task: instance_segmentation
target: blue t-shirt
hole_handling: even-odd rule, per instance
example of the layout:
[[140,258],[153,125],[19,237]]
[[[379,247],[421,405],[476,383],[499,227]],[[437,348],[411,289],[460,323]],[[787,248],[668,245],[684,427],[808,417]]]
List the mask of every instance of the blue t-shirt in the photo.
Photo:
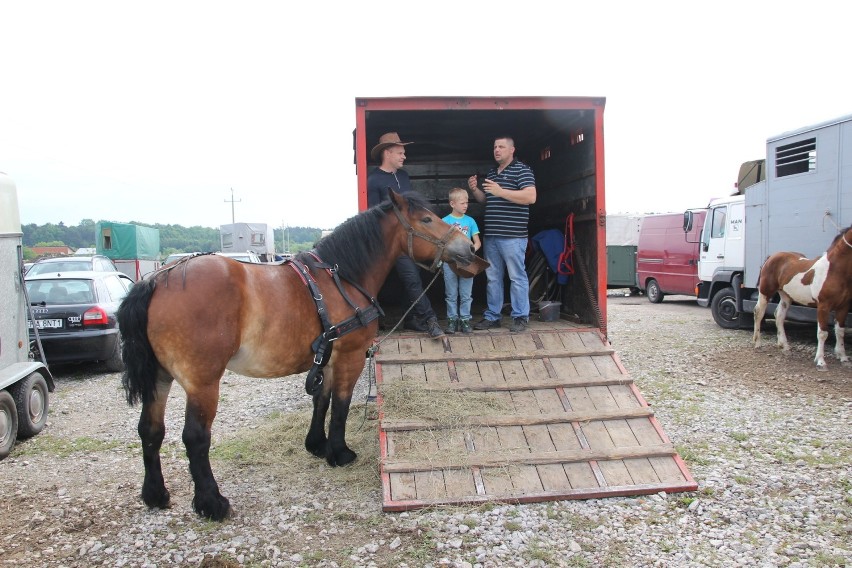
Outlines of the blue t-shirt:
[[472,217],[465,215],[461,217],[454,217],[452,213],[441,219],[447,223],[459,227],[468,238],[472,240],[472,237],[480,233],[476,222]]

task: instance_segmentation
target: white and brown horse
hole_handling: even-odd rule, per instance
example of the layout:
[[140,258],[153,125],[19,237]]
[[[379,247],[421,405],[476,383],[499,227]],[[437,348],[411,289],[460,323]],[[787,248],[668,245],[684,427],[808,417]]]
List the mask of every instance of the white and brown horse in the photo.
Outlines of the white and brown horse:
[[754,346],[759,348],[761,343],[760,326],[769,301],[778,293],[780,300],[775,315],[778,345],[786,352],[790,349],[784,329],[784,322],[791,302],[816,308],[818,323],[817,335],[818,343],[815,360],[818,369],[825,370],[824,347],[829,334],[829,320],[831,312],[835,312],[835,354],[842,363],[849,363],[844,347],[845,322],[852,303],[852,225],[837,235],[823,256],[813,259],[805,258],[802,254],[791,252],[777,252],[770,256],[762,267],[759,278],[759,296],[754,315]]

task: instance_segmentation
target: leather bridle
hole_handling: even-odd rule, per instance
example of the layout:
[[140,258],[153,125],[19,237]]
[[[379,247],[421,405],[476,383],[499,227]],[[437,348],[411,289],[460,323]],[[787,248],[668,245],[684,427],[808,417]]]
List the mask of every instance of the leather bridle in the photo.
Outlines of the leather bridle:
[[[392,202],[393,209],[402,226],[406,229],[408,236],[408,256],[419,266],[431,272],[435,272],[441,264],[441,258],[451,236],[455,230],[455,226],[451,226],[447,233],[441,239],[437,239],[429,235],[416,230],[405,218],[395,203]],[[413,241],[414,237],[418,237],[437,246],[436,255],[430,267],[414,259],[413,250]]]

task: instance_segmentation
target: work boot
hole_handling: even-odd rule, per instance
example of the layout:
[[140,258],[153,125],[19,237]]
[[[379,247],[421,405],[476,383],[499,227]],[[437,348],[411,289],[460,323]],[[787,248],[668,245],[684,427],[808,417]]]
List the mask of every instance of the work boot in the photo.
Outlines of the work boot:
[[465,334],[469,334],[473,332],[469,319],[461,319],[459,323],[459,328],[461,332]]
[[444,336],[444,332],[439,325],[436,318],[433,317],[428,319],[426,323],[428,333],[432,339],[436,339]]
[[448,324],[444,331],[447,334],[452,334],[456,333],[459,329],[459,320],[456,318],[448,318]]
[[500,320],[491,320],[484,318],[475,324],[473,329],[478,330],[487,330],[500,327]]
[[515,317],[512,325],[510,328],[510,332],[515,333],[526,331],[528,324],[528,319],[521,317]]

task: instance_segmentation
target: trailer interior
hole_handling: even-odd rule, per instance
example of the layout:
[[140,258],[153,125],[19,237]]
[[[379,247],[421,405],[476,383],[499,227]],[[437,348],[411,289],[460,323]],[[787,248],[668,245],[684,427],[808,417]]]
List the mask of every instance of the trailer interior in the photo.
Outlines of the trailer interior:
[[[486,174],[494,164],[492,149],[495,137],[510,136],[515,140],[515,157],[531,167],[536,177],[537,201],[530,208],[529,235],[531,239],[541,231],[556,229],[565,237],[567,218],[573,213],[573,252],[571,256],[574,272],[564,286],[555,285],[556,274],[547,269],[542,277],[531,283],[531,317],[535,317],[538,299],[561,302],[561,317],[598,327],[605,333],[606,320],[605,303],[606,279],[603,149],[603,98],[444,98],[356,99],[355,160],[359,185],[359,209],[366,209],[366,173],[377,165],[370,160],[369,151],[385,132],[397,132],[403,141],[414,143],[407,146],[405,168],[410,176],[413,189],[427,197],[437,214],[444,216],[450,212],[447,194],[452,187],[467,188],[467,179],[474,174]],[[387,312],[403,305],[393,272],[379,297]],[[474,282],[473,319],[478,320],[485,308],[485,276],[480,274]],[[428,293],[439,319],[445,315],[443,280],[439,277]],[[471,197],[468,212],[483,230],[484,206]],[[528,251],[528,268],[534,256],[532,245]],[[424,274],[424,284],[432,275]]]

